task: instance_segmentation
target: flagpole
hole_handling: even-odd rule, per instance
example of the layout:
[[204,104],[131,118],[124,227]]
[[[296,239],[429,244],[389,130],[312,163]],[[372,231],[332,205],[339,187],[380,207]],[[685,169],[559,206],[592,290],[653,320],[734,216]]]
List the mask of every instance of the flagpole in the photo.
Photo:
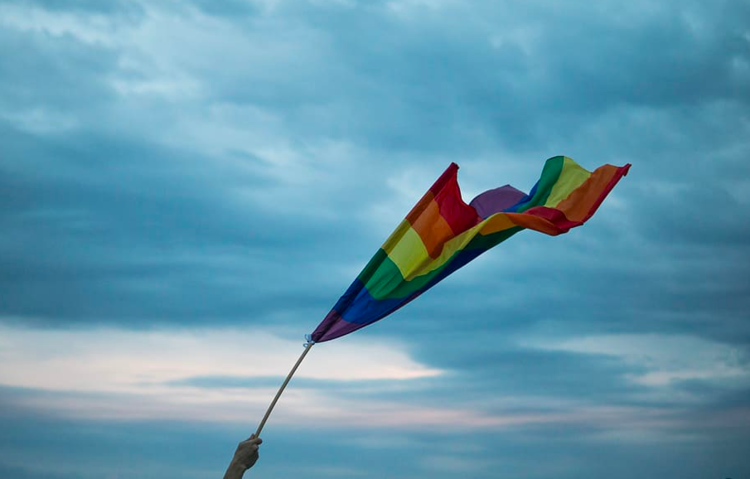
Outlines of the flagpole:
[[266,412],[255,433],[255,437],[259,437],[260,434],[274,407],[279,399],[285,388],[301,363],[314,344],[312,341],[309,341],[304,344],[304,350],[303,352],[281,386],[272,402]]

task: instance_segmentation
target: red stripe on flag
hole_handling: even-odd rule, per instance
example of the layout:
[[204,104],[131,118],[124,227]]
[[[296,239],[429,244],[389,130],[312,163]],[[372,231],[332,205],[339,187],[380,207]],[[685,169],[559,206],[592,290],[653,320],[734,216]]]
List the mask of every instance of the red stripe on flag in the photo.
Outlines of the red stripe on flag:
[[441,190],[434,196],[439,208],[440,214],[446,221],[453,231],[455,236],[478,224],[483,219],[477,214],[476,210],[467,204],[462,200],[460,190],[457,179],[457,167],[451,176],[445,182]]

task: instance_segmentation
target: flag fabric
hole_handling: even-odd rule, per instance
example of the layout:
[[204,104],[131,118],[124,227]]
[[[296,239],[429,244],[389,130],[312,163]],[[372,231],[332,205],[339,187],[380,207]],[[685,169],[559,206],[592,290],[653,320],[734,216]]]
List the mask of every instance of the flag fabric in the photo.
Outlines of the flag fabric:
[[555,236],[581,225],[589,219],[619,180],[628,173],[630,164],[620,167],[605,165],[590,173],[568,157],[558,156],[546,161],[540,179],[527,195],[509,185],[484,192],[467,204],[462,200],[457,179],[458,164],[452,163],[394,231],[316,329],[310,336],[313,342],[322,342],[337,338],[380,320],[408,303],[481,254],[525,228]]

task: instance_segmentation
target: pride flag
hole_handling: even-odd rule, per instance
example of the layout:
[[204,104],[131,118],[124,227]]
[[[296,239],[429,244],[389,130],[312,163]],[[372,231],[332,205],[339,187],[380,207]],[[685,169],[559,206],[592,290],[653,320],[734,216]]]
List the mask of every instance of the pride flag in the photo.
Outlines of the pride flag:
[[394,231],[312,334],[312,342],[323,342],[340,337],[377,321],[405,305],[484,252],[526,228],[550,235],[557,235],[581,225],[591,217],[611,190],[628,171],[630,164],[620,167],[604,165],[589,173],[570,158],[560,156],[547,159],[539,180],[528,195],[508,185],[484,192],[467,204],[462,200],[457,179],[458,164],[452,163]]

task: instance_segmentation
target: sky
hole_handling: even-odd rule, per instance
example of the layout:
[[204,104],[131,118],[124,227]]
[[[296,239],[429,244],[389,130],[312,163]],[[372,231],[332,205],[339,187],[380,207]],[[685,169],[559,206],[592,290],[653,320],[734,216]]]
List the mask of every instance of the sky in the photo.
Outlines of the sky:
[[262,432],[261,458],[247,478],[630,478],[635,477],[748,478],[750,425],[750,4],[741,0],[528,1],[354,0],[0,0],[0,477],[11,479],[159,479],[221,477],[237,443],[251,434],[312,331],[397,224],[451,161],[457,163],[464,200],[506,183],[528,192],[547,158],[565,154],[590,170],[606,163],[633,166],[588,224],[556,238],[525,230],[462,269],[401,310],[376,324],[311,350]]

